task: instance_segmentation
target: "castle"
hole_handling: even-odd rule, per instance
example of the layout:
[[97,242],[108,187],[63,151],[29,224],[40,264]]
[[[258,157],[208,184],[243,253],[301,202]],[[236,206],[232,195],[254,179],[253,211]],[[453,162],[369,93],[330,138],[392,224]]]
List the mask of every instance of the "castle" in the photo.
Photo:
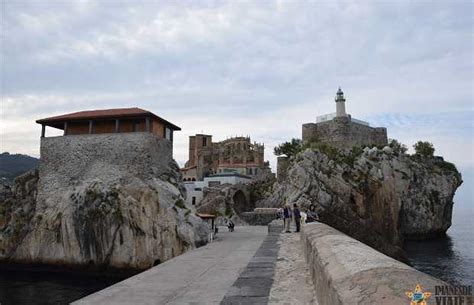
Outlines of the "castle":
[[343,91],[339,88],[336,94],[335,100],[336,104],[336,112],[316,117],[316,123],[307,123],[302,125],[302,138],[303,142],[319,142],[326,143],[338,148],[349,149],[355,146],[384,146],[388,144],[387,131],[385,127],[370,127],[369,123],[352,118],[351,115],[347,114],[345,108],[345,99]]
[[267,162],[264,162],[264,144],[252,143],[249,137],[235,137],[219,142],[212,142],[212,135],[197,134],[189,137],[189,159],[181,170],[184,181],[199,181],[206,177],[211,175],[232,173],[251,177],[255,177],[264,170],[269,170]]

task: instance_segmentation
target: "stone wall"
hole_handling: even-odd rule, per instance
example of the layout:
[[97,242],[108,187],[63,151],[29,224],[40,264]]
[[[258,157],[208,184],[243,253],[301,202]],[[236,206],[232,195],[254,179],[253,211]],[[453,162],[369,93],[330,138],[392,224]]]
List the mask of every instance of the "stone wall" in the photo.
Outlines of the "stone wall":
[[277,217],[276,213],[269,213],[249,212],[243,212],[240,216],[247,224],[252,225],[267,225],[276,219]]
[[442,281],[414,269],[389,257],[325,224],[319,223],[311,223],[303,226],[301,235],[304,251],[318,299],[318,305],[328,305],[381,304],[388,305],[409,304],[410,300],[405,293],[414,290],[417,284],[421,285],[424,291],[435,293],[435,285],[448,285]]
[[[144,178],[151,176],[158,177],[169,169],[169,164],[172,160],[171,142],[147,132],[131,133],[78,135],[42,138],[40,151],[41,157],[39,169],[39,196],[62,187],[68,187],[78,183],[78,177],[82,180],[94,180],[98,175],[111,181],[102,182],[118,182],[124,176],[119,173],[126,173],[126,177]],[[107,171],[108,175],[101,175]]]
[[284,181],[285,180],[287,176],[287,172],[289,164],[289,158],[285,156],[279,156],[281,157],[277,157],[277,181],[280,182]]
[[351,121],[350,115],[347,117],[337,117],[332,120],[319,123],[313,123],[303,124],[302,129],[302,138],[304,142],[312,142],[319,141],[325,143],[327,143],[339,148],[351,148],[354,146],[370,146],[372,145],[383,146],[388,144],[387,133],[386,128],[375,128]]

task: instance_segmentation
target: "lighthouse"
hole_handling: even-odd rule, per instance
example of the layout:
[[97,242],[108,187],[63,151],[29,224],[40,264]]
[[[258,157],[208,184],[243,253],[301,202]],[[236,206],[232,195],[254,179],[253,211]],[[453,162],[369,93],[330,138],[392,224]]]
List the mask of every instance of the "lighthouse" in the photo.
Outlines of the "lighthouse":
[[338,91],[337,91],[335,99],[336,105],[336,117],[343,117],[347,116],[345,108],[345,101],[344,94],[340,87],[339,87]]

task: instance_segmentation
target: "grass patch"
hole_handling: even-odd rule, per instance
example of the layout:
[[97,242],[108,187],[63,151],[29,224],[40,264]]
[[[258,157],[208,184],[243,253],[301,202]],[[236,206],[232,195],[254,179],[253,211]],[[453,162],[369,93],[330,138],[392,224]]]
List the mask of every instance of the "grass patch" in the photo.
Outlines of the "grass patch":
[[181,198],[179,199],[175,202],[175,206],[176,206],[182,209],[186,209],[186,207],[184,202]]

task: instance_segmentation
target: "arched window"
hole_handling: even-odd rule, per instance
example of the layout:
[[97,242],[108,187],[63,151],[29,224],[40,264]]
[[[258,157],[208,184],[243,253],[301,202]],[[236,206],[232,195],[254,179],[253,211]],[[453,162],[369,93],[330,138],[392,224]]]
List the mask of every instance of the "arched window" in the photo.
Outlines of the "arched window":
[[196,181],[196,179],[194,178],[192,178],[192,181]]

